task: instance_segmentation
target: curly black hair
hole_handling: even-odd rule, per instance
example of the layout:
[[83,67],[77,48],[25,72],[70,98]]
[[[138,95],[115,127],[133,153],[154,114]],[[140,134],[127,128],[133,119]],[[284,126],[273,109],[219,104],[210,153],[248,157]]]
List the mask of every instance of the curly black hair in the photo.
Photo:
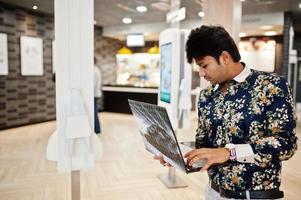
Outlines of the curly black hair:
[[234,41],[227,31],[221,26],[206,26],[204,25],[200,27],[192,30],[189,35],[186,44],[186,51],[187,59],[188,63],[192,63],[194,59],[198,58],[202,58],[206,56],[211,56],[215,58],[219,63],[219,57],[223,51],[227,51],[232,57],[235,62],[239,62],[241,58],[240,54],[236,45]]

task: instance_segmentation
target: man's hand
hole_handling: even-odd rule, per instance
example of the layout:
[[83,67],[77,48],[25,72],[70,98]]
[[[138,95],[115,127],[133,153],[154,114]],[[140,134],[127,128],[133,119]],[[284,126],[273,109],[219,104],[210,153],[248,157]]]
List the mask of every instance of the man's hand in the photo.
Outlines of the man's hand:
[[163,156],[161,155],[156,155],[153,157],[155,160],[159,160],[162,165],[170,167],[171,165],[169,163],[165,162]]
[[205,160],[207,161],[205,165],[202,168],[201,172],[208,170],[210,166],[214,164],[218,164],[226,162],[229,158],[230,154],[229,150],[225,148],[202,148],[200,149],[195,149],[185,154],[185,158],[187,158],[187,164],[191,166],[197,161],[200,160]]

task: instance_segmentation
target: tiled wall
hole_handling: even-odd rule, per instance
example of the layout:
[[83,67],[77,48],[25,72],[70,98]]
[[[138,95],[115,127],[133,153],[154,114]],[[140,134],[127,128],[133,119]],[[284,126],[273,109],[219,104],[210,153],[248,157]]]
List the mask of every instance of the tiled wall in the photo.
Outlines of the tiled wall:
[[[52,48],[51,46],[54,32],[53,31],[54,22],[52,17],[48,15],[38,14],[34,14],[24,10],[0,4],[0,32],[8,34],[8,56],[9,74],[6,76],[0,76],[0,129],[26,124],[50,120],[55,118],[55,97],[54,84],[52,80]],[[20,36],[24,35],[29,36],[39,37],[43,39],[44,76],[21,76],[20,53]]]
[[122,47],[122,42],[116,39],[108,38],[102,36],[102,31],[100,28],[96,28],[94,33],[95,41],[94,43],[95,47],[95,56],[97,59],[97,66],[100,67],[102,75],[102,83],[105,85],[111,84],[115,84],[116,82],[116,59],[115,55],[116,55],[118,50]]
[[285,76],[287,79],[288,74],[289,56],[289,43],[290,35],[289,33],[291,25],[292,27],[292,22],[291,13],[289,12],[285,12],[284,15],[284,19],[283,36],[283,41],[282,58],[282,62],[281,75]]
[[[294,33],[293,49],[297,50],[297,56],[299,60],[297,63],[296,69],[297,75],[295,72],[295,68],[292,69],[292,73],[290,79],[290,84],[293,90],[295,90],[296,96],[295,102],[301,102],[301,63],[300,59],[301,55],[301,34],[299,33]],[[289,50],[290,46],[289,45],[290,32],[290,27],[293,26],[293,22],[292,13],[290,12],[285,12],[284,17],[284,28],[283,33],[284,37],[283,42],[283,49],[282,70],[282,75],[283,75],[288,78],[289,55]]]
[[[299,60],[298,59],[297,74],[297,83],[296,100],[297,102],[301,103],[301,33],[297,33],[299,34],[295,34],[294,41],[294,49],[298,50],[297,51],[297,56]],[[300,108],[301,110],[301,105]]]

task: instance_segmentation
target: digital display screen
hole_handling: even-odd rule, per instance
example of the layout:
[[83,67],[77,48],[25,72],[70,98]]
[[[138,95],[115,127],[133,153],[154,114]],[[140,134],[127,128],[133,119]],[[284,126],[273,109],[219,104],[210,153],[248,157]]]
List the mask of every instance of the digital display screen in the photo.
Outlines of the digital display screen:
[[172,65],[171,67],[172,59],[172,45],[171,43],[167,43],[162,45],[161,44],[160,51],[160,100],[164,102],[169,103],[171,102],[171,84],[172,80],[171,73]]
[[144,38],[143,34],[135,34],[131,35],[128,35],[127,38],[126,42],[128,47],[138,47],[143,46],[145,45]]

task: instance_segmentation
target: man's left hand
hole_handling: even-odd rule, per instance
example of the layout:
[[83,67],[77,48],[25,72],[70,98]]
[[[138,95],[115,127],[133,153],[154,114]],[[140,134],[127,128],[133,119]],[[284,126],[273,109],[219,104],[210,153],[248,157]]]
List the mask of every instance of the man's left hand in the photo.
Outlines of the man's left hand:
[[228,149],[224,148],[202,148],[200,149],[195,149],[185,154],[185,158],[187,158],[187,162],[191,167],[196,161],[201,160],[205,160],[207,161],[205,165],[203,166],[201,171],[205,171],[209,169],[209,167],[213,165],[214,164],[220,164],[225,162],[229,160],[230,153]]

